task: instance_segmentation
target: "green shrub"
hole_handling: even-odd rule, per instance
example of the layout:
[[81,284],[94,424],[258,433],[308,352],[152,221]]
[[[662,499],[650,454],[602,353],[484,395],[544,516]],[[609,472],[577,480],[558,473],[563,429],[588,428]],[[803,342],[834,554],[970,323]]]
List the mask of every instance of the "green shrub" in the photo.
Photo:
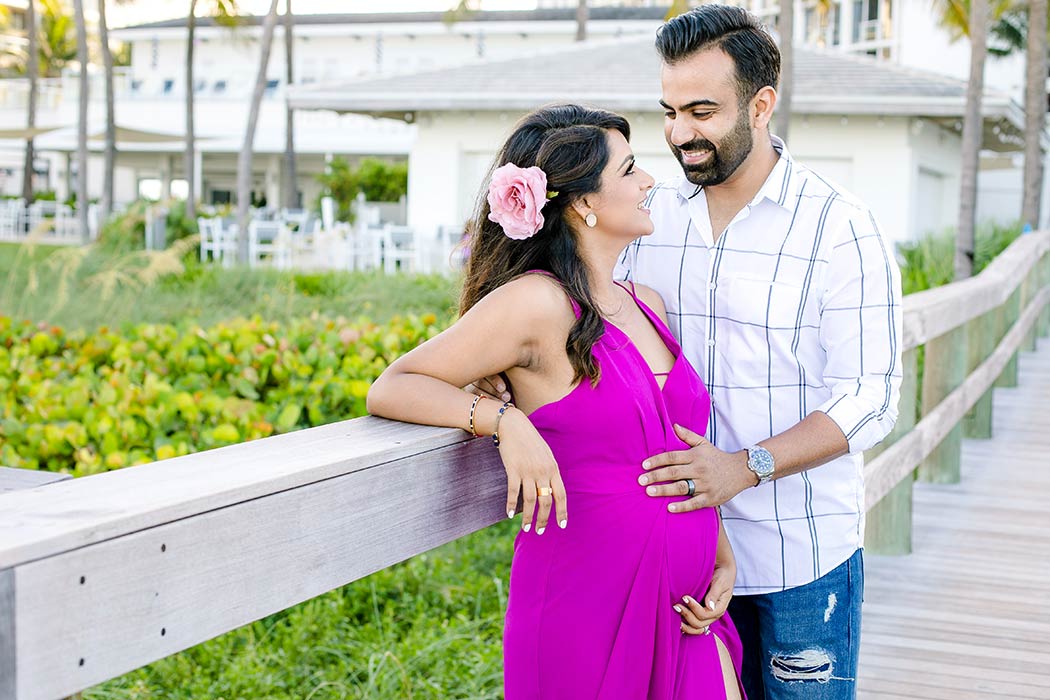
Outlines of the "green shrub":
[[436,315],[396,319],[382,327],[363,319],[355,322],[317,318],[282,325],[254,319],[221,323],[209,329],[190,326],[138,325],[119,332],[103,327],[90,334],[0,316],[0,462],[7,466],[89,474],[364,415],[367,388],[390,361],[438,332]]
[[359,193],[363,193],[366,199],[373,202],[396,202],[407,193],[408,165],[403,162],[395,163],[373,158],[364,158],[355,170],[344,157],[335,157],[329,162],[326,172],[317,176],[317,180],[323,186],[315,207],[319,210],[321,197],[331,196],[336,202],[336,218],[341,221],[354,221],[353,204]]
[[402,196],[407,195],[408,167],[406,162],[392,163],[372,158],[367,158],[361,161],[357,171],[357,176],[360,188],[369,202],[398,202]]
[[186,213],[186,202],[182,200],[171,200],[168,205],[168,211],[166,219],[166,244],[170,245],[172,243],[192,235],[196,235],[199,231],[197,221],[188,217]]
[[[949,231],[944,233],[928,235],[914,242],[898,244],[897,250],[901,265],[903,293],[908,294],[948,284],[954,280],[955,231]],[[974,274],[978,274],[1021,234],[1020,223],[1002,225],[989,223],[978,227],[975,238]]]
[[357,174],[344,157],[335,157],[328,164],[325,172],[317,176],[317,180],[322,187],[316,206],[320,210],[320,199],[324,197],[332,197],[336,205],[335,219],[342,221],[353,221],[352,205],[360,189],[360,185]]

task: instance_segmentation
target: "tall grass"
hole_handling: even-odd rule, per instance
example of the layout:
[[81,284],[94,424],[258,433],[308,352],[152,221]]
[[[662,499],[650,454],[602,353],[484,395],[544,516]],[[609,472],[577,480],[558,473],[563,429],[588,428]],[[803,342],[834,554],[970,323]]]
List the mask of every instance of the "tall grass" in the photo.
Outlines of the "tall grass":
[[[955,235],[953,229],[939,234],[926,236],[915,242],[899,244],[898,255],[900,259],[903,291],[904,295],[948,284],[954,280],[954,263]],[[978,227],[975,238],[974,275],[981,271],[1020,235],[1022,226],[1018,223],[1004,225],[987,223]]]
[[117,252],[95,248],[69,248],[0,244],[0,307],[5,315],[47,322],[65,327],[86,329],[125,323],[181,323],[190,321],[206,326],[235,317],[260,316],[267,320],[282,322],[315,314],[353,318],[364,315],[380,323],[397,314],[436,312],[440,316],[452,312],[459,280],[440,276],[381,275],[377,273],[301,272],[203,266],[191,254],[182,255],[194,239],[179,240],[168,252]]
[[502,697],[502,627],[515,522],[506,521],[222,636],[85,691],[84,697],[93,700],[130,700],[142,698],[252,700],[391,700],[395,698],[495,700]]

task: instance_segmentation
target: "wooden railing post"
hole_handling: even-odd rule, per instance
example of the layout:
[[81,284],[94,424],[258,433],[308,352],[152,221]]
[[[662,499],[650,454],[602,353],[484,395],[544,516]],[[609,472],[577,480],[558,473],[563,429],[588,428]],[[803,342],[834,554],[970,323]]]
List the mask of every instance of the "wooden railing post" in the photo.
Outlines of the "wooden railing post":
[[[1039,336],[1046,337],[1050,332],[1050,303],[1044,308],[1037,325],[1037,332]],[[1044,255],[1043,259],[1037,268],[1041,270],[1040,283],[1039,287],[1045,287],[1050,286],[1050,253]]]
[[[1016,289],[998,311],[998,319],[996,337],[996,343],[1000,342],[1020,316],[1020,289]],[[1014,353],[994,385],[995,388],[1009,388],[1016,387],[1018,383],[1018,354]]]
[[[967,374],[968,344],[968,329],[963,325],[927,342],[925,349],[922,400],[922,415],[927,415],[949,394],[963,382]],[[944,439],[919,466],[919,478],[924,481],[938,483],[959,483],[960,477],[962,426],[960,422],[954,426]]]
[[[864,544],[866,550],[874,554],[901,555],[910,553],[912,549],[911,529],[912,515],[912,496],[914,476],[910,476],[900,482],[876,504],[870,507],[867,512]],[[905,352],[903,356],[903,378],[898,418],[893,431],[878,445],[865,453],[865,462],[870,461],[900,438],[912,430],[918,418],[918,405],[917,348]]]
[[[998,318],[999,310],[994,310],[970,321],[967,325],[968,341],[968,355],[966,371],[967,375],[972,372],[991,355],[999,341],[996,331],[999,324]],[[993,389],[990,388],[968,412],[963,421],[963,433],[966,438],[991,439],[993,429]]]
[[[1041,274],[1040,265],[1036,264],[1025,277],[1021,287],[1021,300],[1020,309],[1025,309],[1040,288]],[[1022,344],[1020,350],[1026,352],[1034,352],[1036,348],[1036,340],[1038,331],[1037,327],[1033,325],[1026,335]]]

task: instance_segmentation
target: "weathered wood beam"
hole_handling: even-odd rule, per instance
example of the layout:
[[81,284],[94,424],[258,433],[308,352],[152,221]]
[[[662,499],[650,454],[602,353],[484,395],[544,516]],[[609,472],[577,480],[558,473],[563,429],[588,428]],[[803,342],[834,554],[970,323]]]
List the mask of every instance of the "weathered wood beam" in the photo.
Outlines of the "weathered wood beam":
[[908,435],[887,449],[873,461],[865,465],[866,507],[870,508],[877,503],[899,482],[906,477],[948,434],[971,407],[996,379],[1023,341],[1028,331],[1037,320],[1045,305],[1050,303],[1050,288],[1043,288],[1034,298],[991,356],[970,375],[963,384],[953,391],[922,419]]
[[1031,269],[1040,263],[1050,249],[1050,231],[1023,235],[1013,243],[977,276],[952,284],[908,295],[904,299],[904,317],[903,330],[905,350],[920,346],[1000,306],[1019,288]]

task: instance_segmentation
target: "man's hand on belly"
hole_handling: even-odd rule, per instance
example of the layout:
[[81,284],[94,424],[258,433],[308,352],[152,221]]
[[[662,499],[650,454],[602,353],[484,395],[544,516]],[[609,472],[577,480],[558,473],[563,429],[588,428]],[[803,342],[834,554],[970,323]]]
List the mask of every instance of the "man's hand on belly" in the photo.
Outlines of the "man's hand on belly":
[[669,511],[679,513],[721,505],[739,493],[757,484],[757,477],[747,466],[747,452],[729,453],[718,449],[704,438],[677,424],[674,427],[679,438],[689,445],[690,449],[663,453],[646,459],[641,466],[649,473],[639,476],[639,483],[646,487],[646,493],[653,497],[687,496],[689,492],[688,480],[693,481],[695,495],[687,500],[671,502],[668,506]]

